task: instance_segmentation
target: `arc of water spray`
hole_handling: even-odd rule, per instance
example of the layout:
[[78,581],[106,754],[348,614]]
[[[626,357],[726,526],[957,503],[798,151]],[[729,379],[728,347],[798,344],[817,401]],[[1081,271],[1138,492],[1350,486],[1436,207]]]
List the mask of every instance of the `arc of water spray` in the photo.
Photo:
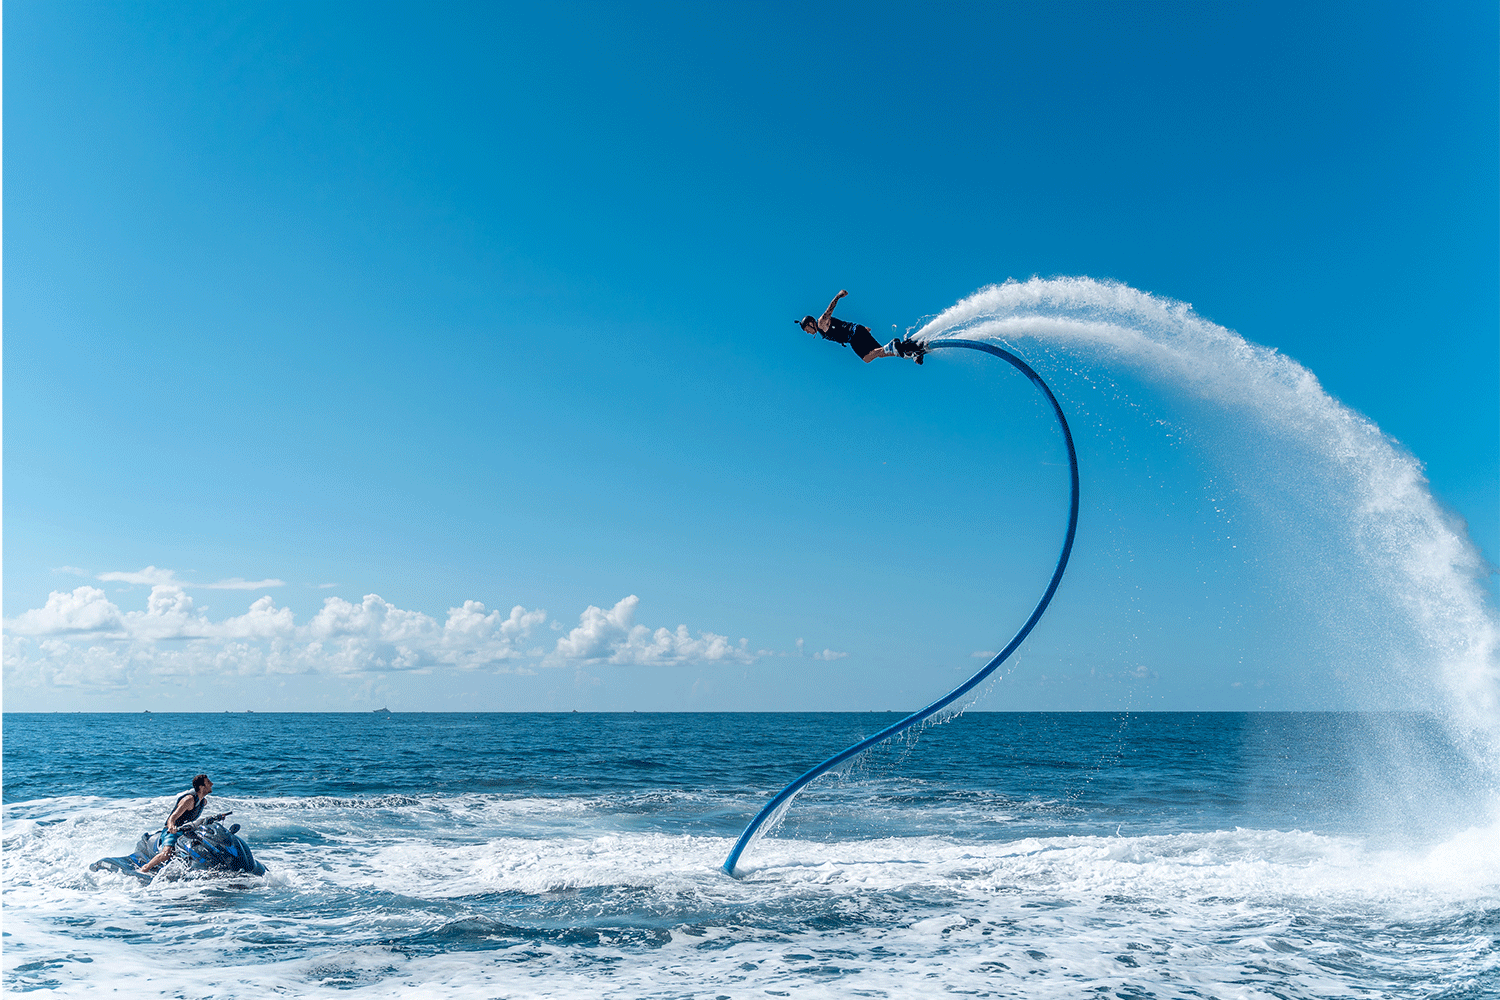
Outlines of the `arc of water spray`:
[[820,763],[787,785],[762,808],[746,827],[721,867],[733,877],[739,859],[764,823],[814,779],[870,748],[933,716],[970,691],[996,670],[1014,652],[1030,633],[1052,600],[1068,563],[1076,532],[1079,504],[1079,474],[1075,447],[1066,418],[1055,396],[1040,376],[1019,357],[995,345],[960,339],[939,339],[926,343],[927,350],[961,348],[982,351],[1010,363],[1037,386],[1051,405],[1064,437],[1069,461],[1071,494],[1068,524],[1062,549],[1048,586],[1028,619],[1006,646],[969,679],[936,701]]

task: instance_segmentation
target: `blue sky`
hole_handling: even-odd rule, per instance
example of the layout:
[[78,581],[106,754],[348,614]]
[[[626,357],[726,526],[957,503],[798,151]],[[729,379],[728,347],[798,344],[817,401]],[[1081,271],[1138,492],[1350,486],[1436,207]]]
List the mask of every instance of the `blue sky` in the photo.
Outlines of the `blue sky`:
[[[12,5],[5,22],[4,704],[8,710],[904,709],[952,686],[1023,621],[1055,558],[1066,494],[1055,428],[1025,382],[966,362],[874,362],[799,334],[789,321],[850,290],[838,312],[887,337],[995,282],[1070,274],[1124,282],[1293,358],[1423,463],[1433,491],[1491,562],[1500,550],[1500,344],[1495,6],[1103,4],[975,5],[219,5]],[[1383,610],[1300,591],[1302,544],[1231,493],[1221,512],[1213,472],[1154,428],[1219,425],[1148,378],[1061,351],[1034,359],[1074,413],[1086,492],[1075,565],[1012,674],[981,705],[997,709],[1257,709],[1358,705],[1356,693],[1309,682],[1380,638]],[[1227,417],[1205,454],[1231,463],[1263,450]],[[1252,572],[1227,559],[1237,531],[1257,538],[1266,556]]]

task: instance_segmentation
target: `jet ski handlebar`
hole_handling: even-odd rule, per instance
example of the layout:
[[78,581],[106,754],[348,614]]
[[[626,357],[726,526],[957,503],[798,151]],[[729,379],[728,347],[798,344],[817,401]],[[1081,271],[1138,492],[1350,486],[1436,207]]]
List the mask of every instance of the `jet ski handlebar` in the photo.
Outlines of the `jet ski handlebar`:
[[210,816],[201,818],[191,823],[182,825],[178,830],[187,833],[195,832],[204,827],[221,821],[232,814],[232,810]]

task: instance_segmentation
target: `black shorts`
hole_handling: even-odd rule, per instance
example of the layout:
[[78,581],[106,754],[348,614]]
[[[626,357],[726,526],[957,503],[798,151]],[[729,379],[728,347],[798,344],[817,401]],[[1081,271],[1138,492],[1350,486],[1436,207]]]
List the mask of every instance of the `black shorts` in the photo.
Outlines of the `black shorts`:
[[855,325],[850,342],[851,349],[862,359],[873,351],[878,350],[881,346],[873,337],[869,328],[862,325]]

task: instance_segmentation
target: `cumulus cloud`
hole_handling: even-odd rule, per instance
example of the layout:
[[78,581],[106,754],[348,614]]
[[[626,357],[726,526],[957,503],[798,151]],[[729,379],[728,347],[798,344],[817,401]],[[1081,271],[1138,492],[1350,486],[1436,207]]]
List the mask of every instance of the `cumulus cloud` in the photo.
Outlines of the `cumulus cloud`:
[[163,639],[206,638],[213,632],[213,626],[194,606],[192,599],[179,585],[153,585],[145,612],[128,612],[122,617],[132,637],[140,639]]
[[7,624],[9,631],[22,635],[58,635],[70,633],[101,633],[120,632],[123,627],[123,620],[118,608],[108,599],[103,590],[89,586],[80,586],[70,593],[52,592],[43,608],[28,610]]
[[148,678],[205,674],[251,676],[296,673],[320,673],[345,676],[449,669],[531,673],[539,665],[749,663],[761,655],[714,632],[647,627],[634,621],[640,598],[630,595],[606,610],[590,605],[549,651],[536,633],[565,629],[543,610],[516,605],[506,613],[470,599],[448,609],[445,619],[401,608],[372,593],[356,603],[332,596],[302,625],[291,611],[263,595],[239,615],[212,620],[170,572],[148,567],[123,582],[156,580],[143,610],[122,611],[101,589],[85,585],[68,592],[52,592],[44,606],[26,611],[5,623],[4,667],[6,684],[110,689]]
[[813,659],[825,661],[832,661],[845,658],[849,655],[847,652],[836,651],[826,648],[820,652],[812,654]]
[[306,630],[312,641],[308,649],[340,673],[416,670],[430,667],[441,661],[440,637],[441,629],[435,619],[423,613],[401,609],[371,593],[357,605],[337,597],[326,598],[323,609],[310,620]]
[[612,645],[628,641],[635,610],[639,603],[638,596],[631,595],[622,599],[608,612],[591,605],[580,616],[580,625],[558,640],[555,649],[555,657],[566,660],[595,660],[610,657]]
[[86,633],[95,639],[118,639],[149,642],[161,640],[247,637],[264,638],[293,632],[293,621],[290,609],[276,609],[268,596],[256,601],[244,615],[213,623],[195,607],[192,599],[178,584],[153,585],[144,611],[122,612],[101,589],[83,585],[69,593],[53,591],[43,608],[28,610],[5,624],[11,635],[52,636]]
[[608,611],[590,605],[580,616],[580,624],[558,640],[548,660],[552,662],[600,661],[617,664],[665,664],[723,662],[750,663],[757,657],[748,650],[748,639],[742,639],[735,645],[727,637],[704,631],[694,637],[684,624],[673,630],[658,628],[654,631],[633,621],[640,598],[630,594]]
[[265,639],[281,637],[291,638],[295,632],[294,617],[289,608],[276,608],[272,597],[264,596],[252,603],[248,611],[243,615],[227,619],[219,625],[219,635],[226,638],[251,639]]
[[4,664],[5,684],[12,685],[19,681],[28,685],[62,688],[80,688],[108,691],[126,688],[130,683],[127,659],[121,656],[117,645],[94,642],[71,642],[58,638],[34,639],[7,633],[4,639]]

